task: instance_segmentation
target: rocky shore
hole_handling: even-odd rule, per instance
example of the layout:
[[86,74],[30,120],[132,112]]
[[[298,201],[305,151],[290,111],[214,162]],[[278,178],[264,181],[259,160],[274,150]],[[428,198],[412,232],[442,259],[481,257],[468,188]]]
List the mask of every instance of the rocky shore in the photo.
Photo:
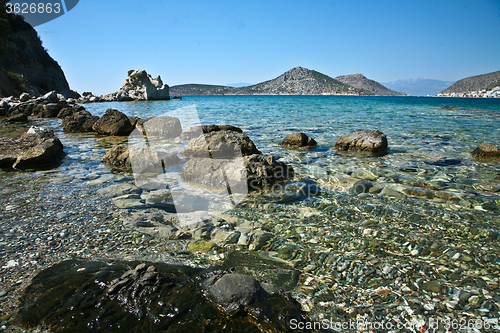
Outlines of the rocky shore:
[[[171,290],[183,290],[184,298],[206,294],[208,298],[193,298],[202,313],[213,313],[213,317],[237,328],[242,319],[281,332],[292,319],[303,322],[334,318],[337,323],[352,320],[377,321],[381,318],[392,323],[413,323],[424,329],[431,319],[440,321],[443,333],[447,324],[467,318],[483,325],[499,315],[499,229],[496,223],[500,206],[498,180],[475,184],[476,193],[449,189],[446,170],[463,162],[457,159],[419,159],[419,165],[402,165],[391,171],[358,168],[346,173],[319,170],[307,178],[287,160],[283,162],[270,155],[264,155],[242,128],[229,125],[208,125],[185,130],[175,117],[143,119],[129,117],[117,110],[109,109],[101,117],[93,116],[82,107],[55,98],[53,94],[38,100],[7,101],[7,119],[18,114],[26,115],[27,123],[11,120],[6,126],[50,125],[51,133],[34,128],[26,133],[53,136],[68,133],[63,149],[72,164],[59,166],[56,178],[51,169],[10,175],[0,179],[3,195],[12,198],[1,210],[3,230],[10,230],[0,235],[0,253],[2,276],[0,281],[1,323],[4,331],[20,331],[20,327],[55,327],[54,314],[47,313],[35,319],[27,315],[60,300],[49,286],[61,286],[75,278],[84,286],[90,285],[93,297],[84,297],[80,289],[59,289],[75,297],[63,300],[67,305],[56,315],[71,316],[71,304],[100,304],[83,322],[98,325],[94,318],[110,311],[106,304],[116,311],[143,309],[142,300],[157,296],[149,317],[167,326],[170,312],[181,301],[169,298]],[[339,137],[334,149],[347,159],[363,159],[375,164],[383,163],[391,140],[379,131],[360,131]],[[235,273],[256,278],[236,276],[256,293],[237,298],[239,311],[235,316],[234,303],[220,295],[234,287],[214,287],[223,276]],[[281,137],[283,149],[311,154],[322,144],[302,132]],[[483,143],[470,155],[482,163],[498,160],[500,148],[491,143]],[[153,143],[156,136],[165,138],[166,150],[127,145],[128,135],[135,133]],[[233,201],[223,213],[208,217],[206,212],[218,196],[226,198],[229,193]],[[159,263],[174,265],[199,284],[184,284],[166,273],[170,268]],[[258,317],[273,306],[286,311],[285,317]],[[224,266],[218,273],[198,274],[213,264]],[[133,172],[134,164],[148,176],[139,183]],[[186,182],[196,183],[196,191],[182,194]],[[187,224],[181,209],[194,215],[196,222]],[[237,189],[249,188],[245,200],[239,200]],[[170,173],[177,173],[176,178],[162,187]],[[170,281],[164,289],[155,289],[161,281]],[[187,318],[191,316],[179,312],[174,318]],[[111,319],[110,324],[120,324],[120,318]],[[90,139],[99,141],[93,145],[84,144]],[[208,186],[210,197],[202,195]],[[131,302],[117,302],[120,296]],[[131,324],[136,317],[124,319]],[[94,273],[100,277],[94,284]]]

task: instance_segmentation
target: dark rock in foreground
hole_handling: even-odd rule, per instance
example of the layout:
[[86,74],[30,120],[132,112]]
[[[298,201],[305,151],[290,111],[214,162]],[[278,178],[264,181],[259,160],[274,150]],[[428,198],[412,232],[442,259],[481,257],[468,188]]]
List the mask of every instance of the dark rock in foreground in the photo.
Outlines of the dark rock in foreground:
[[317,145],[316,141],[312,138],[303,133],[293,133],[289,135],[280,143],[280,145],[287,146],[301,147],[310,146],[315,146]]
[[20,139],[0,138],[0,167],[5,168],[28,169],[38,169],[57,165],[64,157],[63,146],[59,139],[54,134],[51,130],[32,126]]
[[367,153],[374,156],[382,156],[387,154],[388,145],[386,136],[381,132],[377,130],[365,130],[346,135],[341,136],[337,141],[335,145],[335,149],[342,151],[357,152]]
[[127,116],[121,112],[117,110],[113,109],[107,109],[104,115],[93,125],[92,129],[96,132],[100,134],[112,136],[126,136],[130,134],[134,128]]
[[475,149],[471,153],[473,157],[478,158],[500,158],[500,148],[495,145],[492,143],[482,143]]
[[297,302],[281,290],[269,295],[252,276],[235,274],[226,269],[207,269],[153,263],[68,260],[55,265],[39,273],[25,290],[15,320],[20,326],[28,328],[49,328],[53,331],[70,332],[83,328],[97,332],[112,332],[122,330],[152,332],[161,331],[174,332],[292,332],[290,321],[304,322],[308,321]]

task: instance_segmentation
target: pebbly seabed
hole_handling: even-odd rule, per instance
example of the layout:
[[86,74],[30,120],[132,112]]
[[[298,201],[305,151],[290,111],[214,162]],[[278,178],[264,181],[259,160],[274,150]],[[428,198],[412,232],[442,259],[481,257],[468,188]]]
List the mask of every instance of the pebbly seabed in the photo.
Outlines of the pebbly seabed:
[[[428,329],[437,321],[442,332],[455,323],[467,329],[490,327],[499,316],[500,296],[498,289],[500,270],[500,162],[496,160],[476,160],[469,153],[482,142],[500,143],[500,102],[490,100],[468,99],[385,97],[220,96],[216,97],[185,97],[182,101],[103,103],[84,105],[94,115],[101,115],[111,106],[129,115],[145,118],[195,104],[203,124],[229,124],[241,127],[261,151],[293,166],[297,176],[285,187],[276,187],[264,193],[251,194],[236,207],[201,224],[178,226],[175,217],[161,206],[168,194],[137,186],[132,175],[125,171],[106,167],[100,160],[113,145],[128,142],[128,137],[108,137],[90,133],[79,134],[63,133],[59,119],[30,118],[29,124],[51,128],[63,143],[66,156],[61,165],[51,170],[27,172],[0,171],[0,315],[5,330],[17,330],[10,320],[18,306],[17,299],[36,273],[64,259],[102,259],[147,261],[205,267],[225,263],[257,278],[268,291],[283,288],[292,294],[313,321],[342,324],[358,319],[366,324],[386,322],[410,331],[416,327]],[[377,129],[386,134],[389,142],[389,154],[380,158],[337,153],[333,148],[336,138],[363,129]],[[288,134],[299,131],[317,140],[317,147],[296,149],[278,146]],[[18,137],[27,129],[25,124],[0,125],[0,131]],[[283,272],[283,279],[272,280],[272,263]],[[188,142],[176,141],[172,144],[182,148]],[[304,186],[320,193],[303,192]],[[441,109],[449,104],[459,110]]]

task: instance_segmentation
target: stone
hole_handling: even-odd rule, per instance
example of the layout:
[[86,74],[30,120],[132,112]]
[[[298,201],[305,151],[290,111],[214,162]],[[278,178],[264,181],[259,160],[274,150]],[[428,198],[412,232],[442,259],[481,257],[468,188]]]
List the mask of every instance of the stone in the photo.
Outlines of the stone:
[[210,241],[199,240],[188,244],[189,249],[193,252],[197,252],[206,253],[211,251],[216,248],[216,244]]
[[93,116],[87,111],[80,111],[64,118],[62,124],[63,130],[66,132],[70,132],[74,133],[81,132],[93,132],[93,125],[99,120],[99,116]]
[[128,76],[124,83],[116,92],[102,96],[102,99],[108,101],[120,101],[143,100],[169,100],[169,86],[163,83],[160,76],[153,78],[144,70],[130,70]]
[[52,118],[57,117],[58,114],[61,110],[62,109],[67,106],[66,103],[51,103],[43,105],[43,110],[38,113],[38,116],[42,118]]
[[54,135],[53,131],[40,127],[32,126],[20,139],[0,138],[0,167],[6,168],[27,169],[37,169],[55,166],[64,158],[63,146],[59,139]]
[[242,133],[242,131],[240,128],[230,125],[217,125],[211,124],[213,125],[208,125],[196,126],[189,128],[187,132],[183,132],[181,136],[182,139],[187,140],[198,137],[199,136],[203,133],[208,133],[227,130]]
[[156,167],[168,169],[170,167],[180,164],[181,160],[174,153],[170,153],[164,150],[136,146],[122,145],[116,145],[106,152],[102,162],[105,164],[120,167],[124,167],[128,168],[135,167]]
[[472,151],[471,154],[474,158],[500,158],[500,148],[493,144],[494,143],[489,143],[485,142],[485,143],[480,144],[477,148]]
[[13,114],[4,120],[7,122],[28,122],[28,115],[24,113],[15,113],[17,114]]
[[29,100],[30,98],[30,97],[29,93],[23,92],[25,93],[22,93],[19,98],[19,99],[21,102],[25,102]]
[[112,136],[127,136],[131,133],[134,128],[130,122],[127,116],[121,112],[117,110],[109,108],[106,111],[103,116],[96,121],[92,127],[94,131],[100,134]]
[[184,155],[191,158],[196,157],[202,158],[225,159],[229,159],[244,156],[249,156],[255,154],[261,154],[253,142],[249,137],[242,133],[228,130],[218,131],[208,133],[193,139],[189,142],[184,151]]
[[303,133],[293,133],[289,135],[280,143],[280,145],[287,146],[300,147],[311,146],[315,146],[317,145],[316,141],[312,138]]
[[267,298],[270,295],[265,291],[257,280],[251,276],[235,273],[225,274],[209,287],[210,295],[215,299],[216,303],[221,305],[224,307],[232,309],[236,309],[242,306],[249,306],[255,303],[260,302]]
[[61,109],[57,115],[58,118],[64,118],[72,115],[77,113],[81,111],[85,111],[85,109],[84,107],[79,105],[74,105],[76,106],[69,106]]
[[164,139],[170,139],[178,137],[182,134],[182,127],[179,119],[175,117],[165,116],[161,116],[148,119],[144,121],[140,120],[137,121],[136,127],[142,127],[141,132],[148,136],[148,138],[153,137]]
[[388,144],[386,136],[381,132],[377,130],[365,130],[357,132],[347,135],[342,135],[337,141],[335,145],[335,149],[341,151],[358,152],[367,153],[374,156],[382,156],[387,154]]

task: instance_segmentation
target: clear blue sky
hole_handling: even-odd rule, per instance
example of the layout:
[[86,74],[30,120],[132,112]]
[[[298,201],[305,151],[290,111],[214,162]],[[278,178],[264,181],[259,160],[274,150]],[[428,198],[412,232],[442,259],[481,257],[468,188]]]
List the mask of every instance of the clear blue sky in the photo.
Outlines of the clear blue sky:
[[224,84],[236,82],[256,83],[274,78],[297,65],[333,76],[361,73],[379,83],[418,77],[454,81],[466,77],[500,70],[500,0],[444,0],[358,1],[354,0],[332,1],[240,1],[150,0],[146,1],[116,0],[81,0],[75,8],[63,16],[36,28],[49,54],[62,66],[71,88],[79,92],[90,91],[99,94],[113,92],[122,85],[129,69],[146,69],[152,76],[160,75],[165,83],[172,85],[189,83]]

